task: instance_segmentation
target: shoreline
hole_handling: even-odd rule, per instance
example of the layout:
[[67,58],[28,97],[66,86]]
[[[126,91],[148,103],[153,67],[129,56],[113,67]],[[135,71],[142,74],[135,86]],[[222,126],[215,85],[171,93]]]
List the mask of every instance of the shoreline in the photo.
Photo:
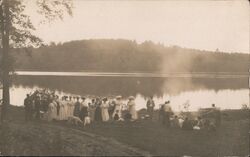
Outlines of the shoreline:
[[146,72],[101,72],[77,71],[79,72],[74,71],[70,72],[66,72],[54,71],[55,72],[49,71],[22,71],[18,70],[20,71],[15,71],[13,75],[12,73],[11,75],[24,76],[84,76],[103,77],[143,77],[162,78],[166,78],[170,77],[177,78],[245,78],[249,77],[249,73],[247,72],[239,72],[235,73],[225,72],[172,72],[168,73]]

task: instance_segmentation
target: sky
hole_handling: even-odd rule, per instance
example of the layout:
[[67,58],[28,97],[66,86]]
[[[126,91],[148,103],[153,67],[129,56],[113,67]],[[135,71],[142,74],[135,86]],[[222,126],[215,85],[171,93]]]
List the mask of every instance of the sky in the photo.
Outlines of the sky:
[[124,39],[135,40],[140,43],[146,40],[150,40],[156,43],[161,43],[167,46],[177,45],[182,47],[214,51],[218,48],[222,52],[236,52],[249,53],[249,36],[250,8],[247,0],[228,0],[224,1],[218,0],[181,0],[177,1],[169,0],[129,0],[111,1],[113,0],[99,1],[74,0],[73,17],[66,16],[64,21],[57,21],[52,24],[39,25],[40,17],[36,14],[34,5],[30,0],[27,4],[27,13],[29,14],[37,29],[35,33],[46,42],[64,42],[72,40],[93,39]]

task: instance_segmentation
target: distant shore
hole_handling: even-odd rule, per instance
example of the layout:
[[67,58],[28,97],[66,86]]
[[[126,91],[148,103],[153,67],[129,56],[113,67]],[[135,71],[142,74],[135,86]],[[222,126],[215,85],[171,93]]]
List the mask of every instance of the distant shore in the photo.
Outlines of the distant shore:
[[167,73],[151,72],[104,72],[84,71],[71,71],[67,72],[59,71],[43,71],[25,70],[18,70],[14,73],[18,75],[37,76],[95,76],[122,77],[183,77],[206,78],[244,78],[249,77],[249,73],[247,72],[233,72],[235,73],[227,72],[171,72]]

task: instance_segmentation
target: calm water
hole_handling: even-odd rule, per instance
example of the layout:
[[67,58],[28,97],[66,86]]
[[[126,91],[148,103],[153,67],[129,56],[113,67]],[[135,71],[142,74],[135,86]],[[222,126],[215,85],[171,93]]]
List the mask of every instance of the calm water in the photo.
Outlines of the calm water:
[[196,110],[201,107],[210,107],[213,102],[219,107],[223,109],[236,109],[241,108],[242,104],[249,104],[248,76],[244,74],[233,75],[225,74],[206,74],[208,73],[185,74],[179,73],[173,74],[129,73],[88,73],[84,72],[78,73],[70,73],[32,72],[18,72],[17,75],[12,77],[11,99],[11,103],[15,105],[23,105],[23,100],[26,94],[40,88],[47,88],[55,91],[60,95],[77,95],[90,97],[90,98],[96,95],[101,96],[106,96],[111,97],[117,95],[121,95],[126,98],[131,95],[135,96],[136,98],[137,109],[145,108],[146,100],[148,96],[153,96],[157,106],[167,100],[170,100],[174,110],[178,111],[182,109],[182,105],[187,102],[190,104],[190,110]]

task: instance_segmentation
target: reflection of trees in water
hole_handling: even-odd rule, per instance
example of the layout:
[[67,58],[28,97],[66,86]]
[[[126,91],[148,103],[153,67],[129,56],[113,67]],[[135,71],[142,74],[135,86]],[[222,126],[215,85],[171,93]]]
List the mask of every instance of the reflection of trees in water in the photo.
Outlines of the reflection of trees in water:
[[54,90],[62,91],[74,94],[85,95],[97,95],[101,96],[116,95],[118,94],[126,97],[130,95],[135,95],[139,93],[144,96],[149,96],[154,95],[160,97],[165,93],[172,95],[176,95],[181,93],[185,91],[192,91],[206,89],[213,89],[217,91],[221,89],[238,89],[247,88],[247,84],[248,82],[247,78],[228,78],[224,79],[220,78],[148,78],[116,77],[89,77],[67,76],[15,76],[13,81],[13,85],[17,86],[21,85],[25,87],[31,87],[37,86],[43,88],[48,88]]

